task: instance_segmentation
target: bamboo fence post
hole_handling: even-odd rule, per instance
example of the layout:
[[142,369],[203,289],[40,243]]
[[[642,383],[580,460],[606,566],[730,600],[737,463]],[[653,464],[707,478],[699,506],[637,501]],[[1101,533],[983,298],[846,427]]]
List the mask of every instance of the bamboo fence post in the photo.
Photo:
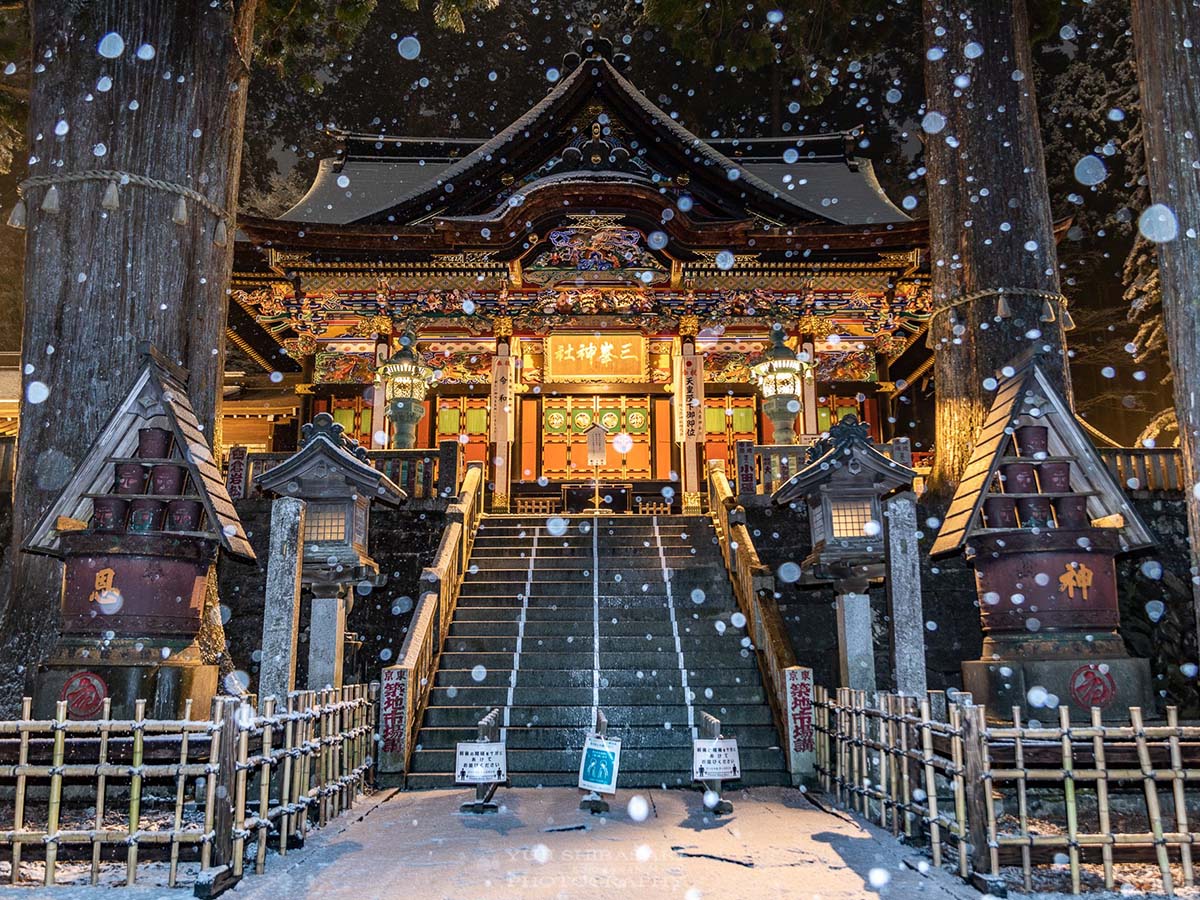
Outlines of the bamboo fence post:
[[96,886],[99,882],[101,855],[103,843],[98,834],[103,829],[106,801],[107,779],[104,768],[108,760],[108,746],[110,733],[111,709],[111,698],[105,698],[102,704],[98,754],[98,772],[97,776],[95,829],[97,833],[92,842],[91,884]]
[[[188,763],[190,733],[186,727],[182,730],[179,762],[180,770],[176,777],[176,791],[175,806],[171,836],[169,874],[168,886],[173,888],[176,884],[179,852],[179,838],[182,827],[182,816],[185,792],[186,777],[183,772]],[[184,720],[190,722],[192,701],[188,699],[185,703]]]
[[14,837],[11,856],[11,866],[10,879],[12,884],[19,884],[19,878],[22,844],[19,836],[24,830],[24,813],[27,777],[23,773],[28,761],[30,725],[32,713],[32,698],[26,697],[22,701],[22,719],[23,725],[20,731],[18,764],[20,773],[16,780],[14,803]]
[[1066,817],[1067,822],[1068,856],[1073,894],[1080,894],[1080,859],[1078,837],[1078,813],[1074,774],[1073,746],[1070,728],[1070,710],[1066,705],[1059,705],[1059,728],[1061,736],[1062,768],[1062,776]]
[[133,752],[132,750],[128,827],[128,839],[126,886],[135,885],[138,855],[138,835],[140,828],[142,777],[141,768],[143,764],[145,717],[145,700],[136,700],[135,705],[135,720],[133,724]]
[[818,687],[815,693],[814,701],[815,711],[815,745],[817,770],[822,792],[828,795],[831,791],[828,773],[828,746],[829,742],[828,725],[827,693],[824,688]]
[[1106,841],[1102,844],[1102,854],[1105,888],[1110,891],[1115,887],[1113,868],[1113,837],[1111,830],[1105,745],[1101,710],[1097,707],[1091,707],[1091,721],[1094,732],[1093,741],[1094,764],[1098,775],[1096,783],[1099,828]]
[[66,701],[58,701],[56,707],[49,802],[47,823],[44,886],[52,886],[55,882],[55,875],[58,846],[58,831],[61,808],[62,778],[62,769],[65,752],[65,726],[67,715]]
[[313,756],[312,739],[314,716],[312,706],[315,692],[307,691],[301,694],[301,702],[303,706],[302,715],[299,721],[304,741],[299,742],[302,749],[300,760],[300,778],[298,798],[303,805],[300,821],[302,840],[306,837],[309,823]]
[[[1016,734],[1014,742],[1014,764],[1017,771],[1018,809],[1020,832],[1022,836],[1029,835],[1027,784],[1025,773],[1023,732],[1020,707],[1015,705],[1012,709],[1013,723]],[[1022,843],[1021,848],[1023,883],[1024,888],[1027,892],[1032,891],[1031,851],[1028,843]]]
[[294,695],[288,695],[286,703],[286,713],[283,738],[284,751],[281,775],[279,779],[281,812],[279,830],[279,854],[286,857],[294,817],[290,809],[296,798],[292,789],[294,738],[295,729],[294,714]]
[[[952,776],[955,806],[955,823],[952,829],[958,845],[959,871],[960,877],[967,879],[971,868],[981,872],[986,866],[986,804],[991,803],[990,786],[984,783],[982,765],[983,721],[975,716],[975,710],[982,712],[982,707],[968,706],[952,703],[948,709],[951,729]],[[968,842],[972,853],[968,859]]]
[[211,861],[214,866],[231,866],[233,862],[233,848],[234,804],[237,778],[238,704],[232,697],[220,698],[219,718],[220,726],[218,753],[214,778],[216,798],[213,813],[213,843]]
[[[1185,793],[1185,771],[1183,765],[1179,734],[1178,712],[1176,707],[1170,705],[1167,709],[1167,723],[1172,732],[1169,738],[1169,745],[1172,770],[1172,785],[1175,809],[1175,831],[1184,834],[1189,834],[1189,825]],[[1181,862],[1185,887],[1192,887],[1194,883],[1193,863],[1190,843],[1185,841],[1180,844]]]
[[[243,875],[245,850],[247,789],[249,758],[249,741],[251,726],[237,723],[236,775],[234,781],[235,785],[234,796],[232,832],[233,836],[232,847],[232,865],[235,878],[239,878]],[[232,704],[240,709],[242,705],[240,700]]]
[[218,767],[220,762],[223,713],[223,701],[221,697],[213,697],[210,709],[210,736],[207,773],[205,781],[204,820],[204,838],[201,848],[201,871],[208,869],[213,863],[213,850],[216,839],[216,786],[218,779]]
[[942,862],[941,831],[939,819],[936,780],[936,774],[933,763],[934,758],[930,714],[930,702],[927,697],[920,701],[922,754],[925,780],[926,801],[930,834],[931,853],[935,867],[940,867]]
[[268,697],[264,703],[264,721],[261,747],[262,763],[260,770],[258,815],[255,872],[261,875],[265,870],[266,849],[269,836],[270,786],[272,767],[272,757],[273,737],[272,732],[276,701],[274,697]]
[[912,784],[913,775],[910,742],[910,714],[915,699],[903,695],[898,698],[901,718],[899,730],[900,752],[900,793],[903,804],[905,837],[909,839],[913,839],[913,807]]
[[899,809],[898,776],[894,751],[898,739],[894,717],[895,702],[897,698],[887,693],[883,698],[883,708],[886,737],[880,741],[883,746],[880,752],[881,766],[886,772],[886,806],[893,836],[899,836]]
[[848,689],[838,687],[835,714],[837,725],[837,765],[836,786],[838,803],[845,808],[849,807],[846,785],[849,771],[849,720],[846,705],[846,695]]
[[1142,710],[1138,707],[1130,707],[1130,715],[1143,781],[1148,813],[1154,839],[1157,859],[1162,875],[1164,892],[1171,897],[1175,895],[1168,851],[1164,838],[1161,811],[1157,790],[1156,775],[1152,765],[1144,728]]

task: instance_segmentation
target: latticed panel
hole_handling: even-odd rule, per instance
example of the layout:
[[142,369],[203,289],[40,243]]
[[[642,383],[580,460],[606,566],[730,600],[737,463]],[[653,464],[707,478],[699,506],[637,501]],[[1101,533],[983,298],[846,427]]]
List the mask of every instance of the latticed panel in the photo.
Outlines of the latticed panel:
[[346,515],[344,507],[340,505],[310,505],[305,518],[305,540],[309,542],[336,542],[345,540]]
[[865,536],[865,527],[873,518],[872,502],[868,497],[863,499],[833,500],[831,509],[833,534],[833,538],[856,538]]

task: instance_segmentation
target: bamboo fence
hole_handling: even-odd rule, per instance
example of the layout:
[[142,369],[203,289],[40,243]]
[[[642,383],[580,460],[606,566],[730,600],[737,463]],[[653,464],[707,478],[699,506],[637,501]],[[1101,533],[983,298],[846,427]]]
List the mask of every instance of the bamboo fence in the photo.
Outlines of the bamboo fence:
[[111,720],[108,700],[95,720],[68,720],[65,702],[58,703],[54,720],[33,720],[29,698],[23,702],[21,719],[0,721],[0,872],[13,884],[23,883],[32,871],[45,886],[54,885],[63,862],[88,864],[91,884],[99,884],[103,869],[123,864],[125,885],[133,886],[149,864],[167,864],[169,886],[178,884],[180,861],[198,862],[200,873],[218,868],[226,872],[225,887],[239,879],[248,863],[260,874],[265,870],[267,848],[273,844],[281,855],[302,842],[308,829],[348,811],[372,783],[377,684],[291,694],[281,710],[273,698],[265,701],[260,715],[246,698],[215,697],[209,718],[193,719],[190,701],[181,720],[146,719],[144,701],[137,701],[133,720]]
[[1187,802],[1200,803],[1200,725],[1180,725],[1175,707],[1166,709],[1165,722],[1146,724],[1141,708],[1128,708],[1128,725],[1105,723],[1100,708],[1091,708],[1087,722],[1073,722],[1065,705],[1047,712],[1053,723],[1024,723],[1017,707],[1005,723],[989,722],[983,706],[951,702],[935,691],[923,698],[840,690],[816,689],[817,773],[822,789],[841,805],[911,841],[925,843],[936,866],[949,862],[961,877],[996,885],[1004,881],[1006,867],[1015,867],[1025,891],[1033,890],[1033,874],[1038,867],[1056,866],[1068,873],[1073,894],[1082,892],[1084,864],[1097,864],[1107,890],[1115,888],[1115,865],[1124,862],[1156,863],[1166,895],[1174,896],[1176,866],[1186,888],[1195,884],[1192,845],[1200,840],[1200,831],[1192,832]]

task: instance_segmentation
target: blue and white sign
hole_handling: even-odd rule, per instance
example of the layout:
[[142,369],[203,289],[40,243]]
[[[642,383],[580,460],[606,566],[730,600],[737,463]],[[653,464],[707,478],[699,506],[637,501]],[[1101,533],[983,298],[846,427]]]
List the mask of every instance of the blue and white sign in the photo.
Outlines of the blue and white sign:
[[698,739],[693,741],[693,777],[695,781],[720,780],[736,780],[741,777],[740,762],[738,747],[736,739]]
[[621,744],[620,740],[609,740],[590,733],[586,739],[581,760],[578,785],[582,789],[602,793],[615,794],[620,760]]

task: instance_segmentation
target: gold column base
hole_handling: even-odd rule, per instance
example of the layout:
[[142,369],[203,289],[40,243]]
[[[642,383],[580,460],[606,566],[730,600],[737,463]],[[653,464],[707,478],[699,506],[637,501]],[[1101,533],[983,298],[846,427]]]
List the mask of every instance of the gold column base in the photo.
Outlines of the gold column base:
[[492,499],[491,504],[492,511],[496,513],[507,513],[509,510],[510,502],[508,494],[496,493],[494,492],[491,496]]
[[682,492],[682,513],[685,515],[697,515],[701,513],[702,507],[701,502],[702,494],[699,492]]

